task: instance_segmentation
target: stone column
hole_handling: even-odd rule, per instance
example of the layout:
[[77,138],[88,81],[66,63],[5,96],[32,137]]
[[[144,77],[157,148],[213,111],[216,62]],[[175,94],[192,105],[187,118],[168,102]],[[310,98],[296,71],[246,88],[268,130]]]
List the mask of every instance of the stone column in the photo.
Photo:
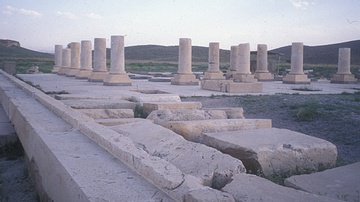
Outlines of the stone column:
[[104,38],[95,38],[94,41],[94,65],[93,70],[88,80],[92,82],[103,82],[104,78],[106,77],[108,73],[106,65],[106,39]]
[[57,73],[60,69],[62,65],[62,54],[63,46],[61,45],[55,45],[54,63],[53,70],[52,68],[52,73]]
[[125,71],[125,60],[124,51],[125,53],[124,46],[124,36],[111,36],[111,62],[109,74],[105,77],[104,81],[104,85],[116,85],[127,86],[131,85],[132,81],[129,78]]
[[217,42],[211,42],[213,43],[209,43],[208,70],[204,75],[204,79],[211,80],[223,80],[224,78],[223,74],[220,70],[220,58],[219,43]]
[[291,54],[291,68],[290,73],[286,75],[283,79],[283,83],[296,84],[309,84],[311,80],[306,77],[308,76],[304,74],[303,69],[303,43],[299,42],[294,42],[296,43],[292,43]]
[[230,53],[230,67],[226,74],[226,78],[228,79],[232,79],[233,77],[233,76],[238,68],[239,62],[239,46],[231,46]]
[[244,82],[246,83],[257,82],[257,79],[254,78],[254,75],[251,74],[250,67],[250,45],[249,43],[245,43],[243,44],[239,44],[239,51],[238,55],[239,59],[239,63],[238,68],[233,76],[235,82]]
[[199,83],[198,78],[197,80],[195,76],[192,72],[192,61],[191,63],[192,58],[192,54],[191,39],[187,38],[180,38],[179,41],[179,54],[178,69],[178,73],[174,75],[174,77],[171,81],[172,86],[173,85],[198,85]]
[[66,48],[62,50],[62,65],[59,71],[58,72],[59,75],[64,75],[69,71],[71,63],[71,49],[67,48]]
[[81,41],[80,61],[80,70],[78,74],[76,76],[77,79],[88,79],[90,75],[92,72],[92,45],[91,41],[87,40],[82,40],[84,41]]
[[273,80],[274,78],[274,77],[268,70],[268,60],[267,49],[267,45],[265,44],[258,44],[257,49],[257,66],[255,74],[254,74],[257,79],[261,81],[266,81]]
[[338,65],[338,70],[337,72],[331,80],[331,83],[355,83],[358,81],[355,77],[355,76],[351,74],[350,70],[351,64],[350,66],[351,56],[351,49],[349,48],[339,48]]
[[70,44],[71,54],[71,64],[70,69],[66,74],[66,76],[72,77],[79,73],[80,69],[80,43],[78,42],[73,42]]

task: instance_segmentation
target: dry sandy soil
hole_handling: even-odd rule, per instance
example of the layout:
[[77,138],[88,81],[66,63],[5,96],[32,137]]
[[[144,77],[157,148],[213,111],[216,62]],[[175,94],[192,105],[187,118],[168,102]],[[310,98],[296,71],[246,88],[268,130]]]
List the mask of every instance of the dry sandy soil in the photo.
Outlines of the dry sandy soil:
[[[289,129],[330,141],[337,146],[339,154],[338,162],[338,166],[352,163],[360,161],[360,93],[355,94],[327,95],[311,95],[283,94],[269,96],[265,95],[259,96],[214,96],[209,98],[199,97],[183,98],[182,101],[200,101],[205,108],[228,107],[243,107],[246,118],[261,118],[272,119],[273,127]],[[38,201],[39,199],[36,194],[33,181],[26,169],[23,153],[18,145],[13,145],[6,148],[0,148],[0,202],[11,201]]]

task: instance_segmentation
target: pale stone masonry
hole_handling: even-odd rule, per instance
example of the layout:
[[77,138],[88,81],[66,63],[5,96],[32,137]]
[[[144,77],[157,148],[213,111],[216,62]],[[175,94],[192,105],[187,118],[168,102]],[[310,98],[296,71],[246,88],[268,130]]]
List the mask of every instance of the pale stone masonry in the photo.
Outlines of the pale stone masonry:
[[306,77],[308,76],[304,74],[303,69],[303,43],[299,42],[294,42],[293,44],[292,42],[291,53],[291,68],[290,73],[285,76],[283,80],[283,83],[294,84],[309,84],[311,80]]
[[71,52],[71,65],[69,70],[66,74],[66,76],[72,77],[76,75],[80,70],[80,43],[78,42],[73,42],[70,44]]
[[66,73],[70,68],[71,62],[70,63],[71,59],[71,49],[67,48],[66,48],[62,50],[62,65],[59,71],[58,72],[59,75],[65,75]]
[[80,61],[80,70],[76,76],[77,79],[88,79],[88,78],[92,72],[92,42],[88,40],[84,40],[82,41],[81,42]]
[[202,79],[217,80],[221,80],[225,79],[222,72],[220,70],[220,58],[219,43],[217,42],[211,42],[213,43],[209,43],[208,70],[208,71],[204,73],[204,78]]
[[93,70],[88,80],[91,82],[103,82],[104,78],[106,77],[108,73],[106,63],[106,39],[104,38],[95,38],[94,41],[94,65]]
[[268,70],[268,64],[267,45],[265,44],[258,44],[257,47],[257,66],[255,74],[254,73],[255,77],[256,78],[260,81],[269,81],[274,80],[274,75],[271,74]]
[[132,83],[125,71],[125,58],[124,53],[125,55],[124,44],[124,36],[111,36],[111,61],[109,74],[105,77],[104,81],[104,85],[111,85],[130,86]]
[[62,63],[62,54],[63,46],[61,45],[55,45],[54,63],[53,70],[52,68],[52,73],[56,73],[61,69]]
[[350,69],[351,53],[351,49],[349,48],[339,48],[338,65],[338,70],[337,72],[331,80],[331,83],[355,83],[358,81],[352,73],[351,75]]
[[248,83],[257,82],[257,79],[255,79],[253,74],[251,74],[250,67],[250,44],[248,43],[242,43],[244,44],[239,44],[239,51],[238,55],[239,59],[239,64],[235,74],[234,73],[233,78],[234,82],[241,82]]
[[171,80],[171,84],[174,85],[198,85],[199,83],[192,71],[192,50],[191,39],[189,38],[180,38],[179,41],[179,53],[178,70],[177,74],[175,74],[173,79]]
[[238,68],[239,62],[239,56],[238,58],[239,50],[239,46],[231,46],[230,55],[230,67],[228,71],[227,70],[226,78],[228,79],[232,79],[232,78],[234,74]]

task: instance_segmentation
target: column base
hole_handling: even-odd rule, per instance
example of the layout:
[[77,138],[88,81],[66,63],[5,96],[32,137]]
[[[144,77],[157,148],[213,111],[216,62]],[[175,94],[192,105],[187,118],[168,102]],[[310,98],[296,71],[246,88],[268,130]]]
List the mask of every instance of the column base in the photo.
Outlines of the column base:
[[78,79],[88,79],[92,72],[92,70],[81,70],[81,68],[77,75],[75,76],[77,80]]
[[337,83],[342,84],[357,83],[358,81],[359,80],[355,78],[355,75],[351,74],[335,74],[333,78],[331,79],[330,83]]
[[209,90],[221,92],[232,93],[262,93],[263,91],[263,84],[258,82],[252,83],[240,83],[234,82],[231,80],[202,80],[201,83],[201,88],[205,90]]
[[132,85],[132,81],[130,79],[127,74],[108,74],[104,79],[103,84],[107,86],[130,86]]
[[103,72],[95,72],[93,71],[90,75],[88,79],[89,82],[103,82],[103,81],[108,74],[108,72],[107,71]]
[[59,71],[56,73],[59,75],[66,75],[66,74],[69,70],[69,68],[67,67],[61,67]]
[[171,80],[171,84],[174,85],[197,85],[199,84],[199,80],[197,79],[196,78],[194,74],[175,74],[173,79]]
[[260,81],[270,81],[274,80],[274,75],[269,72],[255,72],[254,74],[255,78],[256,78]]
[[224,80],[225,78],[222,72],[205,72],[204,75],[203,79],[210,80]]
[[303,74],[287,74],[283,79],[283,83],[288,84],[310,84],[310,82],[311,80],[307,78],[307,75]]
[[53,68],[51,72],[52,73],[58,73],[61,68],[60,66],[53,66]]
[[234,82],[250,83],[259,82],[257,81],[259,80],[255,79],[253,74],[243,74],[237,73],[233,75],[233,78]]
[[236,70],[228,70],[226,73],[225,77],[227,78],[225,79],[233,79],[234,74],[236,74]]
[[77,69],[71,68],[66,74],[67,77],[74,77],[79,73],[80,69]]

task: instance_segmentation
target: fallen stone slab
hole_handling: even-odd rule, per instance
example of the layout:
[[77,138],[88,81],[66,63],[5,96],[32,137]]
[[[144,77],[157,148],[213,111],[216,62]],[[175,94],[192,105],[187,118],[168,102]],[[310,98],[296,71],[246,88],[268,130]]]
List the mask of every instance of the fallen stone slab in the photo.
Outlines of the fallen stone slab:
[[135,109],[136,105],[136,103],[130,101],[118,99],[114,100],[110,99],[104,99],[102,100],[98,99],[87,99],[83,100],[62,100],[62,101],[65,105],[69,106],[74,109]]
[[124,124],[136,122],[143,122],[154,123],[152,122],[154,121],[145,119],[139,118],[123,118],[119,119],[96,119],[95,121],[99,124],[106,126],[112,126]]
[[202,180],[202,184],[215,188],[221,188],[227,183],[233,175],[241,172],[245,172],[242,162],[228,155],[222,153],[210,147],[200,144],[187,141],[183,138],[170,130],[155,124],[149,123],[142,123],[136,122],[127,124],[114,126],[110,128],[124,135],[134,141],[138,146],[151,155],[156,156],[169,162],[186,174],[195,176]]
[[285,180],[285,186],[324,196],[326,196],[346,201],[360,201],[360,162],[327,170],[320,172],[305,175],[299,175],[290,177]]
[[153,111],[157,110],[170,109],[190,109],[192,110],[201,109],[202,105],[201,106],[201,102],[144,102],[143,105],[143,111],[148,114],[149,114]]
[[147,94],[141,94],[134,96],[132,96],[131,101],[136,102],[139,106],[143,106],[144,103],[159,102],[181,102],[181,100],[179,96],[174,94],[155,94],[157,93],[151,94]]
[[215,148],[222,152],[230,155],[241,160],[249,172],[254,173],[261,173],[267,176],[283,174],[289,176],[301,172],[311,172],[334,167],[336,163],[337,153],[336,146],[327,141],[300,133],[285,129],[269,128],[248,130],[208,133],[203,133],[202,138],[202,143]]
[[329,197],[312,194],[294,189],[281,186],[263,178],[259,177],[255,175],[243,174],[239,174],[235,176],[234,175],[231,182],[225,186],[222,190],[230,194],[234,197],[235,201],[240,201],[245,202],[250,201],[279,202],[331,202],[340,201]]
[[163,124],[163,126],[169,129],[182,136],[187,140],[195,142],[201,142],[201,133],[206,133],[226,131],[232,131],[253,129],[264,128],[272,128],[272,123],[270,119],[212,119],[210,120],[203,120],[181,121],[170,121]]
[[157,124],[161,125],[166,122],[171,121],[185,121],[198,120],[219,119],[226,119],[227,115],[225,111],[221,110],[211,110],[185,109],[163,109],[161,110],[155,110],[150,113],[147,117],[148,120],[152,120]]
[[79,109],[77,110],[84,114],[94,119],[109,119],[128,118],[134,118],[134,111],[131,109]]

